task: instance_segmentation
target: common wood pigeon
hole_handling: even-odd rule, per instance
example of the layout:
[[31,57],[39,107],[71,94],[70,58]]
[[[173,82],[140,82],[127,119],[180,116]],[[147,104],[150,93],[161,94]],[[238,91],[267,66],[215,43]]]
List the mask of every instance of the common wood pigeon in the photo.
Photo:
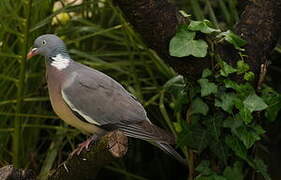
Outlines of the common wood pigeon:
[[175,139],[173,135],[151,123],[142,105],[137,101],[135,97],[128,92],[115,80],[103,73],[72,60],[63,41],[55,35],[51,34],[47,34],[39,37],[35,40],[33,48],[27,55],[28,59],[38,54],[45,56],[46,72],[49,94],[52,106],[57,115],[67,123],[85,132],[101,136],[107,132],[118,129],[122,131],[126,136],[145,140],[150,142],[179,161],[185,164],[185,160],[176,152],[170,144],[175,144]]

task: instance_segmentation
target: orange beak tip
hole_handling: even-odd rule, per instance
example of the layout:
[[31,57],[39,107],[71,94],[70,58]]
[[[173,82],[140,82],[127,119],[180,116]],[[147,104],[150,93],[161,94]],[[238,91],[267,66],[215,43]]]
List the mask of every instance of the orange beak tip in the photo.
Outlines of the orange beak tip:
[[37,48],[34,48],[32,49],[28,52],[27,57],[28,60],[32,58],[33,56],[37,55],[37,51],[36,53]]

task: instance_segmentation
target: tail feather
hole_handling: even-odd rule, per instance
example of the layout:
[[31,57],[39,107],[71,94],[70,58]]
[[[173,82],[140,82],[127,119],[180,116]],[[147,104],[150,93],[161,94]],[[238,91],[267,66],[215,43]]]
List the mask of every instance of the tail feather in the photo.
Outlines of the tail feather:
[[145,140],[151,143],[156,146],[169,155],[173,157],[181,163],[185,165],[186,165],[186,160],[179,154],[176,151],[170,144],[175,144],[175,137],[170,133],[153,124],[149,121],[142,121],[142,122],[130,124],[126,123],[117,125],[120,130],[124,132],[125,135],[131,137],[140,139]]
[[155,142],[151,143],[153,144],[169,155],[177,160],[184,165],[187,166],[187,161],[174,149],[171,145],[159,142]]
[[127,123],[121,124],[117,124],[118,129],[119,129],[124,132],[126,136],[137,138],[149,141],[157,141],[170,144],[175,144],[175,140],[174,136],[170,133],[153,124],[148,121],[142,121],[138,123],[128,124]]

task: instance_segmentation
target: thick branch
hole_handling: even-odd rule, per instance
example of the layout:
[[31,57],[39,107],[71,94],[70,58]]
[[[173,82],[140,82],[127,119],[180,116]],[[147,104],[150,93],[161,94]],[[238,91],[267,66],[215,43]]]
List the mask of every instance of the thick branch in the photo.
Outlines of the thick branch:
[[159,56],[163,59],[179,73],[189,77],[198,77],[201,73],[200,69],[204,68],[209,66],[209,61],[206,59],[200,59],[191,57],[183,58],[177,58],[169,56],[169,41],[174,35],[176,31],[177,25],[185,23],[185,19],[179,14],[177,8],[173,5],[169,3],[165,0],[136,0],[138,1],[130,0],[114,0],[115,3],[119,5],[124,14],[135,29],[141,35],[148,46],[156,51]]
[[[120,131],[113,131],[102,137],[95,145],[91,146],[91,149],[87,152],[83,151],[78,157],[77,155],[68,158],[65,162],[52,172],[50,174],[48,177],[49,180],[66,180],[89,179],[94,179],[98,173],[100,169],[111,162],[123,157],[126,154],[128,146],[128,140],[126,136]],[[36,178],[35,174],[30,170],[24,170],[15,168],[11,165],[0,168],[0,180],[35,180]]]
[[93,179],[98,173],[101,168],[113,161],[124,156],[127,151],[127,145],[128,141],[126,136],[120,131],[114,131],[109,133],[105,136],[100,139],[97,144],[93,145],[89,152],[83,152],[78,156],[69,157],[66,161],[53,172],[48,178],[50,180],[66,180],[89,179]]
[[[236,33],[240,35],[244,39],[248,42],[245,48],[246,51],[242,54],[246,54],[245,61],[250,65],[251,69],[256,75],[256,82],[258,79],[261,68],[261,64],[264,64],[269,57],[279,38],[281,29],[281,0],[255,0],[249,2],[245,5],[245,9],[241,16],[241,20],[237,25],[235,29]],[[233,64],[241,57],[234,56],[236,54],[233,50],[233,48],[227,45],[224,45],[221,52],[224,56],[226,60]]]
[[[210,60],[206,59],[196,59],[191,57],[181,58],[176,58],[169,56],[168,48],[170,39],[175,33],[178,25],[184,23],[184,18],[179,15],[176,8],[165,0],[140,0],[136,1],[130,0],[113,0],[119,6],[129,21],[140,34],[149,47],[153,49],[170,65],[179,73],[189,77],[196,78],[204,68],[210,66]],[[236,26],[235,31],[243,37],[248,42],[245,53],[247,56],[246,61],[250,66],[253,72],[257,75],[257,79],[260,71],[260,65],[268,58],[278,39],[281,26],[280,22],[281,10],[281,0],[251,0],[245,5],[245,9],[241,17],[240,23]],[[231,62],[233,65],[240,57],[236,56],[232,46],[224,44],[220,50],[225,60]]]
[[2,167],[0,170],[0,180],[35,180],[36,178],[34,173],[30,170],[24,170],[15,168],[11,165],[9,165]]

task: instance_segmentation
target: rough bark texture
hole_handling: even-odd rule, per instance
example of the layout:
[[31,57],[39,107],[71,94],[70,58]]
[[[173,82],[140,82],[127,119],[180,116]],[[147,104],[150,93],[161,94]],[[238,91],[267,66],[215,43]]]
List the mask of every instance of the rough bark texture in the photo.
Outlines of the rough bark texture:
[[[247,45],[245,47],[245,52],[242,54],[246,54],[245,61],[250,65],[251,69],[256,75],[256,83],[259,79],[259,74],[261,69],[261,65],[265,63],[268,59],[279,38],[281,29],[281,0],[257,0],[253,1],[249,1],[245,4],[245,8],[242,14],[241,13],[241,18],[234,31],[247,41]],[[232,47],[227,45],[224,45],[221,52],[225,58],[232,64],[233,64],[240,58],[235,55],[236,54]]]
[[[135,29],[143,38],[150,48],[154,49],[159,55],[161,57],[179,73],[189,78],[196,79],[203,69],[211,65],[209,58],[202,59],[190,57],[182,58],[176,58],[169,56],[168,48],[171,37],[175,34],[177,26],[185,22],[184,18],[178,14],[176,7],[165,0],[140,0],[136,1],[130,0],[113,0],[120,7],[124,14]],[[247,50],[243,53],[247,55],[246,62],[250,64],[251,69],[256,75],[256,83],[259,77],[260,66],[268,58],[278,39],[281,26],[281,0],[250,0],[242,6],[245,8],[241,16],[241,20],[234,30],[243,37],[248,43],[245,48]],[[223,44],[219,49],[225,60],[233,64],[240,58],[236,56],[232,46]]]
[[3,167],[0,169],[0,180],[34,180],[36,179],[35,175],[32,170],[27,170],[17,169],[12,166],[12,165],[8,165]]
[[130,0],[113,0],[121,9],[128,20],[133,26],[136,31],[141,35],[149,47],[156,51],[159,56],[163,59],[179,73],[192,78],[197,77],[201,74],[200,69],[204,68],[209,66],[209,62],[207,58],[201,59],[191,57],[183,58],[176,58],[169,55],[169,42],[171,38],[175,35],[176,31],[178,25],[185,23],[186,20],[179,14],[177,8],[173,4],[169,3],[165,0],[136,0],[138,1]]
[[[73,157],[69,157],[65,162],[52,172],[51,171],[48,177],[49,180],[78,180],[95,179],[95,177],[98,173],[100,169],[111,162],[123,157],[126,154],[128,145],[128,140],[126,136],[120,131],[114,131],[109,133],[100,139],[96,144],[92,145],[89,151],[82,151],[79,156],[75,155]],[[10,165],[0,168],[0,180],[35,180],[36,178],[35,174],[30,170],[25,170],[17,169]]]
[[93,145],[90,151],[88,152],[83,151],[79,156],[75,155],[73,157],[69,157],[66,161],[51,173],[48,178],[50,180],[63,180],[94,179],[97,174],[101,168],[113,161],[123,157],[126,154],[127,150],[128,141],[126,136],[120,131],[114,131],[109,133],[105,136],[101,138],[101,139],[97,144]]

